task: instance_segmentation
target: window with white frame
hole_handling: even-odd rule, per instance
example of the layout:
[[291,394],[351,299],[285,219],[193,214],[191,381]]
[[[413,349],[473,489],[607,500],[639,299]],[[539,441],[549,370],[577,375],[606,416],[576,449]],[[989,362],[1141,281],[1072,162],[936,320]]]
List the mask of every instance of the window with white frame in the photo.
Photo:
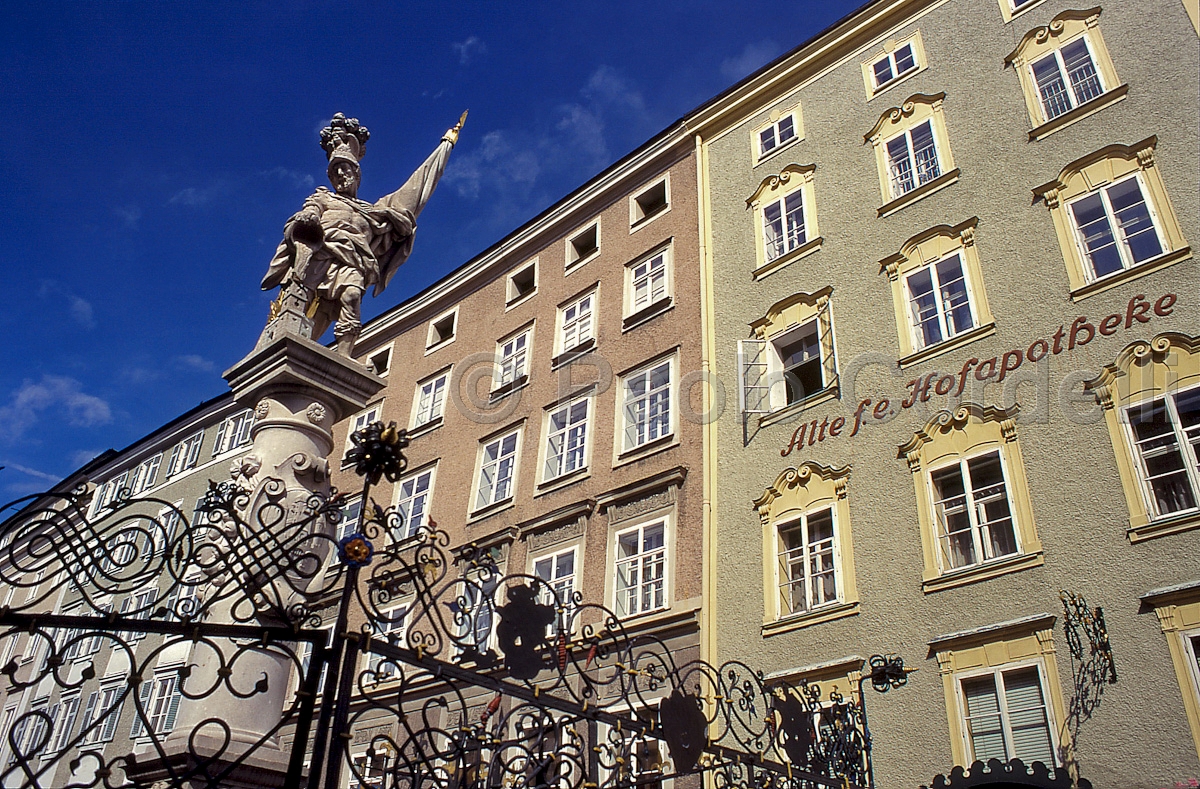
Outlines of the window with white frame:
[[1101,76],[1095,65],[1085,37],[1079,37],[1030,64],[1032,78],[1037,87],[1044,119],[1051,120],[1102,94],[1105,90]]
[[670,298],[671,294],[670,284],[671,250],[667,246],[626,267],[626,293],[627,315],[636,315]]
[[517,429],[494,439],[481,443],[478,478],[475,501],[475,509],[479,510],[512,498],[513,494],[517,457],[521,430]]
[[61,751],[67,746],[71,739],[76,721],[78,717],[81,698],[79,693],[65,695],[60,699],[54,723],[54,728],[50,742],[50,751],[55,752]]
[[108,506],[124,492],[129,494],[130,490],[128,487],[130,471],[125,471],[99,487],[95,495],[95,510],[94,514]]
[[584,397],[550,410],[546,418],[546,442],[543,475],[543,482],[586,468],[588,460],[588,438],[591,398]]
[[799,135],[799,125],[796,110],[782,115],[757,133],[758,153],[759,158],[763,158],[774,151],[797,139]]
[[341,540],[357,532],[363,503],[361,498],[357,498],[343,505],[339,520],[336,526],[336,539]]
[[501,576],[499,568],[486,568],[469,571],[462,585],[462,598],[465,602],[460,623],[460,644],[464,649],[483,654],[491,648],[495,633],[496,615],[495,617],[496,596]]
[[559,309],[559,353],[563,353],[579,347],[593,340],[595,335],[595,322],[594,315],[596,303],[596,290],[592,291],[576,299]]
[[14,763],[18,753],[27,759],[36,759],[39,754],[34,747],[45,739],[48,724],[46,718],[39,713],[51,715],[46,698],[39,698],[31,702],[30,709],[21,716],[12,728],[11,732],[6,732],[5,743],[11,738],[14,747],[13,752],[9,754],[8,765]]
[[167,476],[171,477],[196,466],[199,456],[205,431],[201,430],[185,439],[175,446],[172,450],[168,464]]
[[457,324],[457,310],[452,310],[430,322],[427,333],[426,350],[431,350],[449,343],[455,339]]
[[1020,667],[994,669],[986,673],[958,677],[961,699],[963,725],[970,762],[997,759],[1005,762],[1018,757],[1027,765],[1037,760],[1048,766],[1056,765],[1053,723],[1039,664]]
[[930,474],[940,557],[943,569],[948,570],[974,565],[1018,552],[1019,548],[1013,521],[1012,506],[1006,484],[1004,471],[999,452],[993,452],[957,461],[954,465],[933,470]]
[[[158,589],[149,587],[137,591],[122,600],[119,610],[122,616],[140,620],[148,620],[153,613],[158,597]],[[146,633],[134,631],[126,635],[126,640],[130,642],[140,640]]]
[[630,198],[630,226],[634,228],[666,211],[669,207],[669,180],[665,177]]
[[247,409],[222,421],[219,426],[213,449],[213,457],[240,447],[249,445],[251,441],[251,430],[255,420],[253,411]]
[[778,587],[779,591],[778,610],[780,616],[803,613],[839,600],[836,565],[833,509],[828,508],[801,515],[778,525]]
[[803,402],[836,386],[837,377],[832,326],[831,301],[832,287],[828,286],[812,294],[797,293],[771,306],[765,316],[751,323],[754,338],[739,341],[740,397],[743,412],[764,414]]
[[614,609],[619,616],[632,616],[667,607],[666,586],[667,557],[666,538],[666,520],[660,519],[620,532],[616,536],[615,599]]
[[545,583],[539,589],[539,602],[545,605],[560,606],[564,609],[550,628],[552,633],[569,627],[570,612],[573,605],[573,595],[577,587],[576,547],[572,547],[533,559],[533,574]]
[[1200,500],[1200,386],[1128,407],[1125,412],[1138,464],[1138,469],[1149,506],[1151,518],[1160,518],[1196,510]]
[[532,330],[527,328],[506,340],[499,342],[497,346],[497,361],[498,367],[494,390],[502,390],[518,385],[528,376],[528,358],[530,341]]
[[969,288],[966,278],[961,254],[956,253],[907,273],[904,278],[915,348],[919,349],[934,345],[974,328],[977,324],[973,315]]
[[768,262],[806,244],[809,238],[806,231],[803,189],[798,189],[762,207],[762,214],[764,251]]
[[154,486],[163,457],[163,453],[158,453],[140,464],[134,469],[130,486],[131,494],[135,495],[143,492]]
[[657,363],[624,376],[622,384],[623,404],[622,408],[624,427],[623,451],[629,451],[674,433],[672,404],[673,394],[672,386],[674,358]]
[[[402,605],[383,611],[371,621],[372,640],[381,640],[392,646],[401,647],[405,646],[407,606]],[[367,660],[367,671],[374,672],[375,681],[385,681],[399,676],[399,669],[396,663],[377,653],[369,652]]]
[[897,47],[873,62],[871,66],[871,73],[875,89],[883,88],[893,81],[917,69],[918,63],[913,42],[907,42]]
[[447,370],[417,385],[416,402],[414,410],[413,427],[415,429],[441,419],[444,415],[450,371]]
[[1099,188],[1068,203],[1070,217],[1091,279],[1098,279],[1131,268],[1161,255],[1166,250],[1151,205],[1147,200],[1139,174],[1134,175]]
[[396,508],[403,519],[403,533],[405,537],[411,536],[427,524],[434,482],[435,467],[430,467],[401,479],[396,488]]
[[155,671],[154,679],[141,682],[139,689],[139,705],[145,717],[140,714],[136,715],[132,724],[130,736],[135,739],[149,734],[162,735],[169,733],[174,727],[179,705],[182,695],[179,686],[179,674],[177,669]]
[[568,268],[587,261],[598,254],[600,241],[600,226],[598,221],[584,228],[567,240],[566,245],[566,267]]
[[124,702],[123,694],[127,686],[122,682],[106,682],[99,690],[91,692],[86,703],[81,724],[81,746],[107,742],[112,740],[119,722]]
[[[375,422],[381,421],[382,417],[382,401],[355,415],[351,420],[347,433],[343,454],[348,453],[353,446],[351,436],[356,432]],[[345,462],[344,456],[342,461]]]
[[932,121],[924,121],[885,142],[892,198],[896,198],[938,178],[942,173]]

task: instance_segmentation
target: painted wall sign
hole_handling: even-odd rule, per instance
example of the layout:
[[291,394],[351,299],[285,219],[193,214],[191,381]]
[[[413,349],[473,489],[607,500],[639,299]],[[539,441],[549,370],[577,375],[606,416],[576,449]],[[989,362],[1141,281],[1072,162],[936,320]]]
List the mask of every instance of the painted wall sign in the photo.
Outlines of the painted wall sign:
[[[919,402],[928,402],[932,395],[958,397],[963,393],[970,375],[982,382],[992,380],[999,383],[1026,362],[1036,363],[1049,355],[1068,353],[1091,342],[1098,335],[1111,336],[1122,328],[1129,330],[1136,325],[1150,322],[1153,316],[1168,316],[1173,312],[1177,299],[1176,294],[1166,293],[1152,303],[1141,293],[1130,299],[1124,312],[1105,316],[1096,326],[1082,314],[1068,325],[1064,323],[1048,338],[1037,338],[1024,349],[1018,348],[984,360],[973,357],[965,361],[958,373],[942,373],[936,370],[908,381],[908,394],[899,406],[906,410]],[[841,437],[849,421],[843,416],[801,423],[794,431],[787,445],[779,454],[786,458],[793,450],[823,442],[827,437]],[[868,415],[874,420],[883,420],[894,412],[890,398],[882,397],[876,403],[865,397],[857,406],[852,417],[853,422],[846,436],[851,438],[858,434]]]

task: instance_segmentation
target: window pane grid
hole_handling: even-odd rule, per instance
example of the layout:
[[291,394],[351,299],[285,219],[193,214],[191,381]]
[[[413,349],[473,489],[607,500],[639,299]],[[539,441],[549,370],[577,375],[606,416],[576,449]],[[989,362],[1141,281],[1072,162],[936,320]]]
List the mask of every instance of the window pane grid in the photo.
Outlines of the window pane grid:
[[501,349],[500,372],[498,385],[502,386],[514,382],[526,373],[528,331],[502,344]]
[[1090,265],[1090,277],[1098,278],[1129,268],[1162,254],[1164,249],[1138,179],[1134,176],[1100,189],[1071,203],[1071,213],[1085,257]]
[[635,266],[632,273],[633,311],[637,311],[658,301],[666,295],[666,253],[661,253]]
[[617,592],[616,596],[617,612],[621,615],[632,615],[665,607],[665,569],[666,559],[663,523],[657,523],[624,533],[618,537],[618,558],[615,570]]
[[906,281],[914,327],[914,337],[918,348],[928,347],[973,328],[975,324],[971,309],[970,298],[960,255],[955,255],[909,274]]
[[550,479],[583,468],[585,464],[589,401],[584,399],[557,410],[550,415],[548,429],[545,479]]
[[955,569],[1015,553],[1018,549],[1010,504],[998,452],[993,452],[932,473],[931,478],[935,493],[934,509],[938,524],[943,565],[947,569]]
[[517,434],[513,433],[486,444],[481,460],[480,480],[476,503],[476,509],[505,500],[512,496],[512,481],[515,464]]
[[417,426],[423,425],[443,415],[445,392],[448,376],[443,375],[422,385],[420,391],[416,421]]
[[425,523],[429,500],[433,471],[431,470],[422,473],[401,483],[399,495],[397,502],[397,509],[403,517],[404,537],[413,536]]
[[670,434],[670,362],[664,362],[648,370],[632,375],[627,379],[625,389],[626,449],[631,449]]
[[1143,474],[1155,516],[1164,516],[1196,508],[1200,484],[1200,389],[1193,389],[1186,392],[1160,399],[1129,409],[1129,422],[1134,435],[1134,446],[1141,463]]
[[833,526],[832,511],[825,510],[820,512],[806,515],[798,521],[781,528],[779,534],[780,614],[800,613],[837,600],[837,582],[834,558]]
[[931,122],[927,121],[889,141],[887,147],[893,197],[897,197],[935,179],[941,175],[940,167]]

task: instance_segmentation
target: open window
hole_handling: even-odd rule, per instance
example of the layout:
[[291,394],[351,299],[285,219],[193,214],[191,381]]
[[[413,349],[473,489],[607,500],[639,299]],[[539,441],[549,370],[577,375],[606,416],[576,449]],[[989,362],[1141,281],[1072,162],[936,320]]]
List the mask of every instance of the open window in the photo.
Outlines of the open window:
[[440,348],[454,341],[456,335],[458,310],[457,308],[436,318],[430,322],[427,333],[426,346],[427,353]]
[[511,307],[536,293],[538,281],[537,274],[537,260],[535,259],[508,276],[506,287],[506,306]]
[[669,175],[664,177],[647,187],[640,192],[630,197],[630,223],[631,229],[636,229],[665,212],[669,209],[670,200],[669,187]]
[[600,224],[598,219],[576,233],[566,241],[566,268],[569,269],[582,264],[590,260],[599,253],[600,241]]
[[747,414],[770,414],[804,408],[836,395],[838,379],[830,298],[834,288],[828,286],[812,294],[798,293],[773,305],[764,317],[752,322],[753,338],[739,341],[740,394],[741,410]]

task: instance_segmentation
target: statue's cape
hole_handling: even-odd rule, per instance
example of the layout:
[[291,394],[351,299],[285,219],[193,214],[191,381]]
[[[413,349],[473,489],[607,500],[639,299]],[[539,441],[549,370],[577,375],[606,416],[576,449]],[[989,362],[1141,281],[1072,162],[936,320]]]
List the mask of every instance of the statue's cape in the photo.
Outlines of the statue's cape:
[[412,223],[412,231],[392,244],[390,249],[376,251],[380,265],[379,278],[372,293],[378,297],[384,290],[399,267],[406,261],[412,250],[416,227],[415,221],[433,193],[445,169],[453,144],[443,139],[426,160],[410,177],[400,189],[382,198],[375,203],[375,208],[406,214]]

